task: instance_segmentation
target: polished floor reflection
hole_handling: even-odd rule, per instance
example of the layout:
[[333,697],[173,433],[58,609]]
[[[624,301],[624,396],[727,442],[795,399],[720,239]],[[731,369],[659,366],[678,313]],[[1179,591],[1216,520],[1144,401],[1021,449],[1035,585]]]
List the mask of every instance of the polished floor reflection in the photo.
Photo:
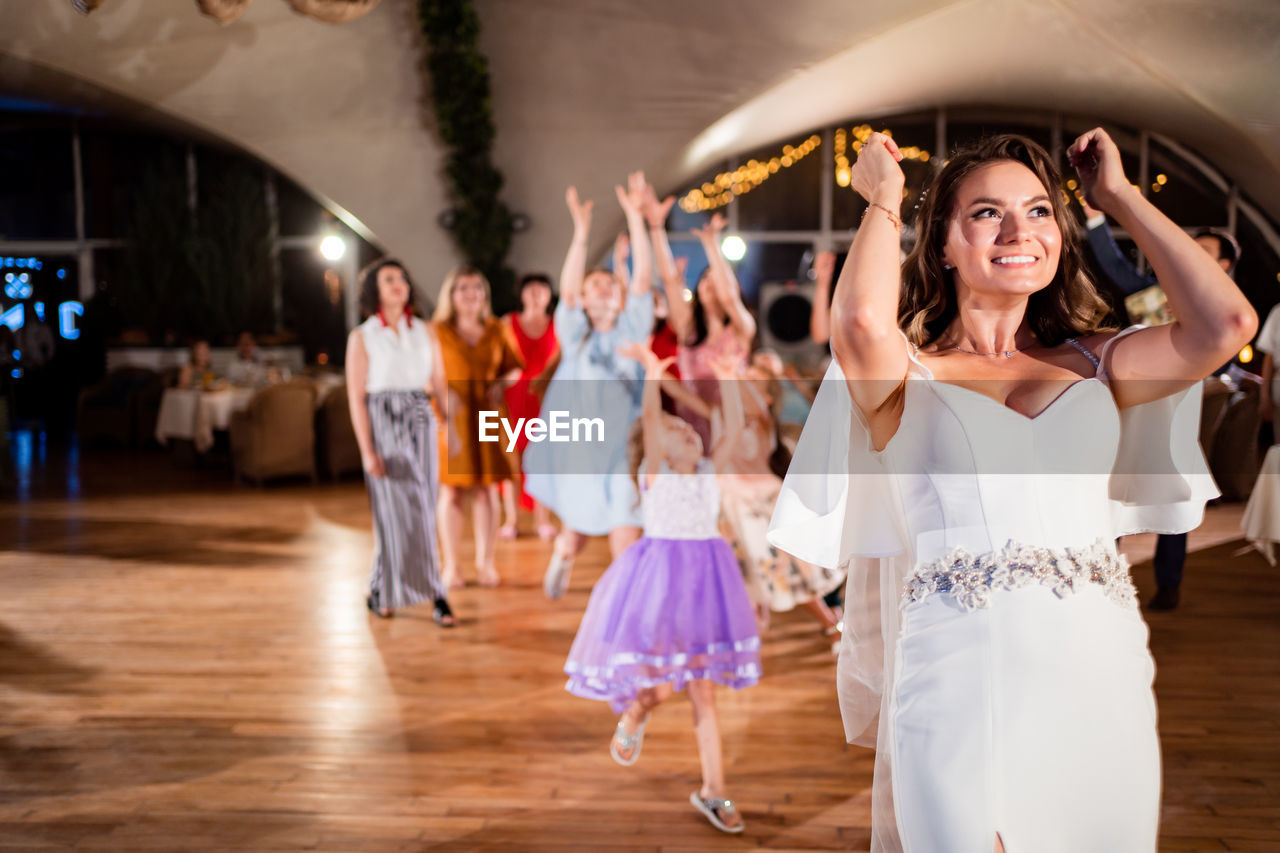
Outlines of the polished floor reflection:
[[[501,546],[499,590],[469,587],[455,595],[460,627],[443,632],[424,607],[384,622],[370,618],[361,601],[371,542],[366,495],[360,482],[238,490],[218,470],[178,469],[162,454],[87,453],[75,458],[30,436],[22,498],[0,509],[0,849],[74,848],[78,850],[812,850],[867,849],[871,753],[843,745],[828,648],[814,622],[797,613],[778,617],[765,637],[763,682],[749,691],[719,694],[729,783],[749,825],[745,837],[719,836],[686,802],[699,777],[687,702],[679,698],[653,718],[640,763],[624,770],[607,755],[613,718],[606,707],[565,694],[560,670],[592,584],[606,566],[608,549],[599,541],[578,561],[569,595],[556,603],[544,600],[539,585],[549,546],[529,537]],[[1151,617],[1166,778],[1161,850],[1276,850],[1280,843],[1280,598],[1275,571],[1238,541],[1239,507],[1220,507],[1193,538],[1181,610]],[[1150,537],[1136,537],[1126,545],[1136,559],[1150,553]],[[1135,570],[1140,588],[1151,589],[1149,566]]]

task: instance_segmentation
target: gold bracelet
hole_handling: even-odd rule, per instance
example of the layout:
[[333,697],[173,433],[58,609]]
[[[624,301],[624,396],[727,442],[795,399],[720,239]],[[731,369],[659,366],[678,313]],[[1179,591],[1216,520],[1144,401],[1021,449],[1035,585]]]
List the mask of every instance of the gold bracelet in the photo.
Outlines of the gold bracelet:
[[887,214],[893,227],[901,234],[902,228],[902,222],[899,216],[891,210],[883,205],[875,202],[869,202],[868,207],[863,211],[862,220],[865,220],[866,215],[874,208],[878,208]]

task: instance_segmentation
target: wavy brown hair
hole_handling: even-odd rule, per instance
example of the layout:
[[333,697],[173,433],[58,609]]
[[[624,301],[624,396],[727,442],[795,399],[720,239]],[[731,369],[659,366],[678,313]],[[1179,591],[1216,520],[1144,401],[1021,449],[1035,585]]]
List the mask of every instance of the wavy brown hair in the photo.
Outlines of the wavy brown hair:
[[990,137],[956,152],[934,179],[921,204],[916,221],[917,241],[901,268],[902,285],[898,323],[912,342],[920,347],[936,339],[951,324],[958,312],[953,271],[944,269],[942,255],[950,221],[955,212],[957,191],[964,180],[986,165],[1010,160],[1028,167],[1040,180],[1048,196],[1063,239],[1058,267],[1050,284],[1028,297],[1027,322],[1041,344],[1054,347],[1066,339],[1104,330],[1111,308],[1099,294],[1087,270],[1082,253],[1080,232],[1076,220],[1068,211],[1062,185],[1062,174],[1043,147],[1022,135],[1006,134]]
[[395,267],[401,271],[408,286],[408,296],[405,311],[412,315],[418,315],[418,311],[415,302],[416,287],[405,265],[398,259],[391,257],[382,257],[369,264],[360,271],[357,278],[359,285],[359,302],[362,316],[367,317],[377,313],[380,306],[380,299],[377,280],[379,271],[386,267]]

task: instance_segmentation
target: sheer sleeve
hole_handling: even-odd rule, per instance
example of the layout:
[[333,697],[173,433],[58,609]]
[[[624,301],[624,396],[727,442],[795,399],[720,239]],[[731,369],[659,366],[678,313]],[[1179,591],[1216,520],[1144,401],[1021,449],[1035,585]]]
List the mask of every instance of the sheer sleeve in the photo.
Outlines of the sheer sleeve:
[[767,532],[770,544],[808,563],[836,569],[855,556],[872,558],[896,555],[905,549],[892,481],[872,447],[871,437],[861,410],[854,405],[843,374],[833,358],[800,435]]
[[878,719],[886,692],[886,673],[891,671],[893,638],[897,635],[898,591],[912,562],[906,543],[905,524],[895,483],[873,446],[865,418],[852,399],[844,375],[833,358],[807,419],[777,500],[768,535],[770,544],[809,563],[846,570],[845,611],[837,684],[847,741],[869,747],[876,745]]
[[[1220,494],[1211,476],[1198,440],[1203,384],[1198,382],[1187,389],[1147,403],[1122,410],[1120,442],[1109,485],[1115,534],[1120,535],[1143,532],[1178,533],[1189,531],[1201,523],[1206,502]],[[1134,325],[1107,341],[1098,355],[1103,365],[1098,375],[1105,380],[1108,351],[1115,341],[1144,327]]]

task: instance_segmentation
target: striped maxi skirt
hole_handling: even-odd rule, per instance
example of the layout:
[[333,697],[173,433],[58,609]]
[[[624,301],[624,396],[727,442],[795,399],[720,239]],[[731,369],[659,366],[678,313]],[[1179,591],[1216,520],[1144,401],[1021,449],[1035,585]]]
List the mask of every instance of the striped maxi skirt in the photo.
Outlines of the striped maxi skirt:
[[375,544],[369,587],[376,606],[393,609],[447,597],[441,580],[436,521],[436,510],[439,476],[435,420],[428,397],[423,391],[396,391],[371,392],[366,397],[374,449],[384,462],[386,477],[365,477],[370,495],[374,522]]

